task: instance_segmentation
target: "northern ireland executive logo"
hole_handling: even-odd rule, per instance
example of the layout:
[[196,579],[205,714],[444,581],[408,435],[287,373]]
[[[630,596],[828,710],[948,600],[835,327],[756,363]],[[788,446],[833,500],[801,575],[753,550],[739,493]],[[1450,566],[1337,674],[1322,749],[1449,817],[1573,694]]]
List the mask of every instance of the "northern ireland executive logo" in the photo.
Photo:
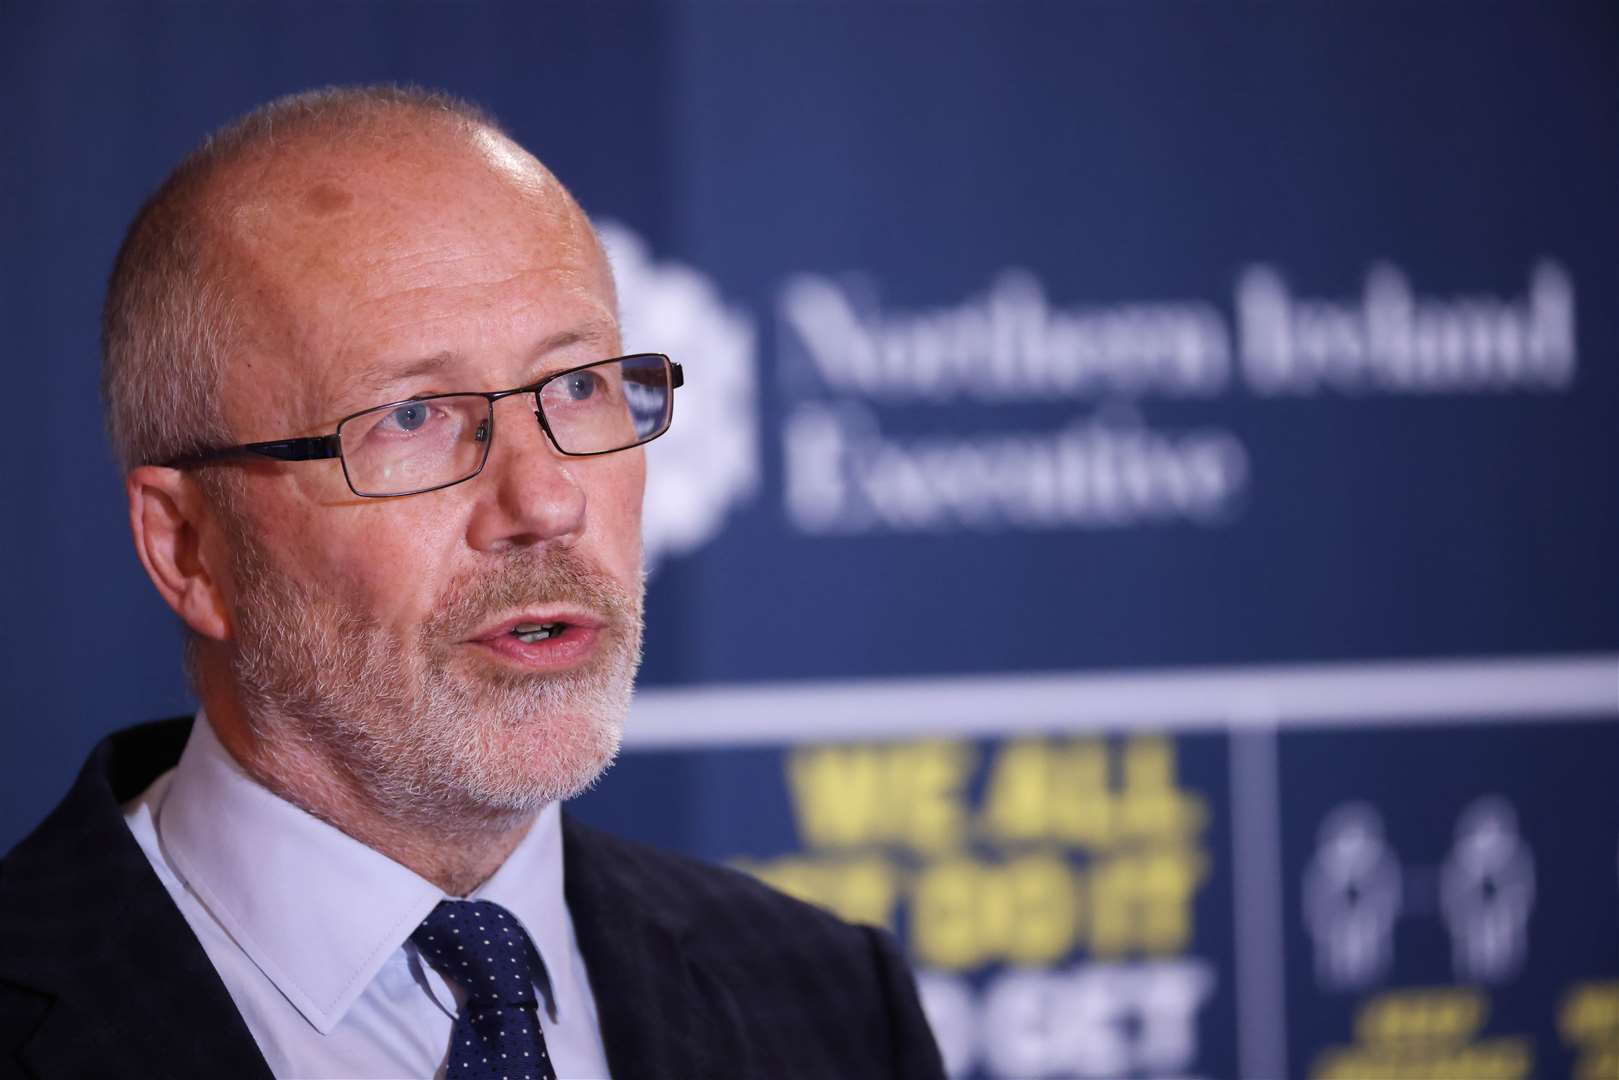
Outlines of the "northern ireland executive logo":
[[741,308],[726,303],[715,282],[694,267],[671,260],[655,261],[646,242],[630,228],[611,221],[601,223],[598,230],[614,271],[619,293],[626,351],[664,351],[684,366],[689,384],[676,397],[676,420],[668,433],[647,447],[648,479],[644,506],[643,531],[646,565],[653,570],[664,556],[689,553],[718,535],[729,510],[751,497],[759,485],[757,334],[754,319]]

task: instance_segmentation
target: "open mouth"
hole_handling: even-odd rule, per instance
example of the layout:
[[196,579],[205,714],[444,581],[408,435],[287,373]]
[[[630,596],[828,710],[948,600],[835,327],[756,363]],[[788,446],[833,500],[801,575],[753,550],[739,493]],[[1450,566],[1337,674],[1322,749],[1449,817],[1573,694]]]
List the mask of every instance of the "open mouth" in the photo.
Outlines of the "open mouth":
[[602,634],[604,622],[587,611],[533,612],[529,617],[519,616],[488,628],[465,642],[504,662],[534,671],[561,671],[585,662],[594,654]]
[[512,627],[508,633],[519,641],[525,644],[531,644],[558,636],[564,632],[568,624],[563,622],[550,622],[548,623],[520,623]]

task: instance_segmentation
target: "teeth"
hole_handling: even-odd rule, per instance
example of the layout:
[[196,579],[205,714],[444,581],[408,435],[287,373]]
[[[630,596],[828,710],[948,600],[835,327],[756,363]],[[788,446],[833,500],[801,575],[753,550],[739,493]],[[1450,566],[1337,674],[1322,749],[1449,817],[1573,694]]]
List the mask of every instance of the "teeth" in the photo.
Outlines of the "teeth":
[[540,624],[530,623],[523,623],[514,627],[511,632],[517,638],[524,643],[532,643],[543,640],[560,633],[563,627],[561,623]]

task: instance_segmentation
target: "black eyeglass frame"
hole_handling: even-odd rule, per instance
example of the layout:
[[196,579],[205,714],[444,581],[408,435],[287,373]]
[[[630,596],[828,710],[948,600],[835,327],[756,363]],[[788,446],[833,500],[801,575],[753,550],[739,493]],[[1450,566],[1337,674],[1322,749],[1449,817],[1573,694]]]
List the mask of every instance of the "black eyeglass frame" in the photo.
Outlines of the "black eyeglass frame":
[[[393,498],[440,490],[475,478],[486,466],[494,435],[494,404],[501,399],[527,393],[534,394],[534,413],[553,448],[565,456],[588,457],[614,453],[650,442],[667,432],[673,420],[674,390],[684,385],[682,366],[662,353],[639,353],[603,359],[550,373],[533,383],[501,391],[462,391],[416,396],[366,408],[342,417],[331,435],[254,442],[200,450],[157,463],[161,467],[184,469],[227,459],[248,456],[284,461],[322,460],[336,458],[343,462],[344,480],[356,496],[367,498]],[[456,480],[403,492],[375,493],[361,492],[354,484],[342,452],[341,431],[345,423],[368,414],[420,402],[475,395],[488,401],[488,428],[483,437],[484,452],[476,470]],[[549,382],[578,372],[614,363],[653,358],[661,360],[669,371],[669,400],[661,429],[652,436],[606,450],[571,453],[560,445],[545,415],[540,393]]]

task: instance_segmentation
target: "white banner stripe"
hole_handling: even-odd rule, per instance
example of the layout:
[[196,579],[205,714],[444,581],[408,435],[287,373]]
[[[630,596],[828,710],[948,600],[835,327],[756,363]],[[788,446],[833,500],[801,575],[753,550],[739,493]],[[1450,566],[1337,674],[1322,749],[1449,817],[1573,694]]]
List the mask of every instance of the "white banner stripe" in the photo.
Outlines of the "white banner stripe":
[[625,734],[626,749],[893,739],[925,736],[982,737],[1053,731],[1168,730],[1476,722],[1619,715],[1619,653],[1569,656],[1459,659],[1424,662],[1377,662],[1093,673],[889,679],[650,688],[637,693]]

